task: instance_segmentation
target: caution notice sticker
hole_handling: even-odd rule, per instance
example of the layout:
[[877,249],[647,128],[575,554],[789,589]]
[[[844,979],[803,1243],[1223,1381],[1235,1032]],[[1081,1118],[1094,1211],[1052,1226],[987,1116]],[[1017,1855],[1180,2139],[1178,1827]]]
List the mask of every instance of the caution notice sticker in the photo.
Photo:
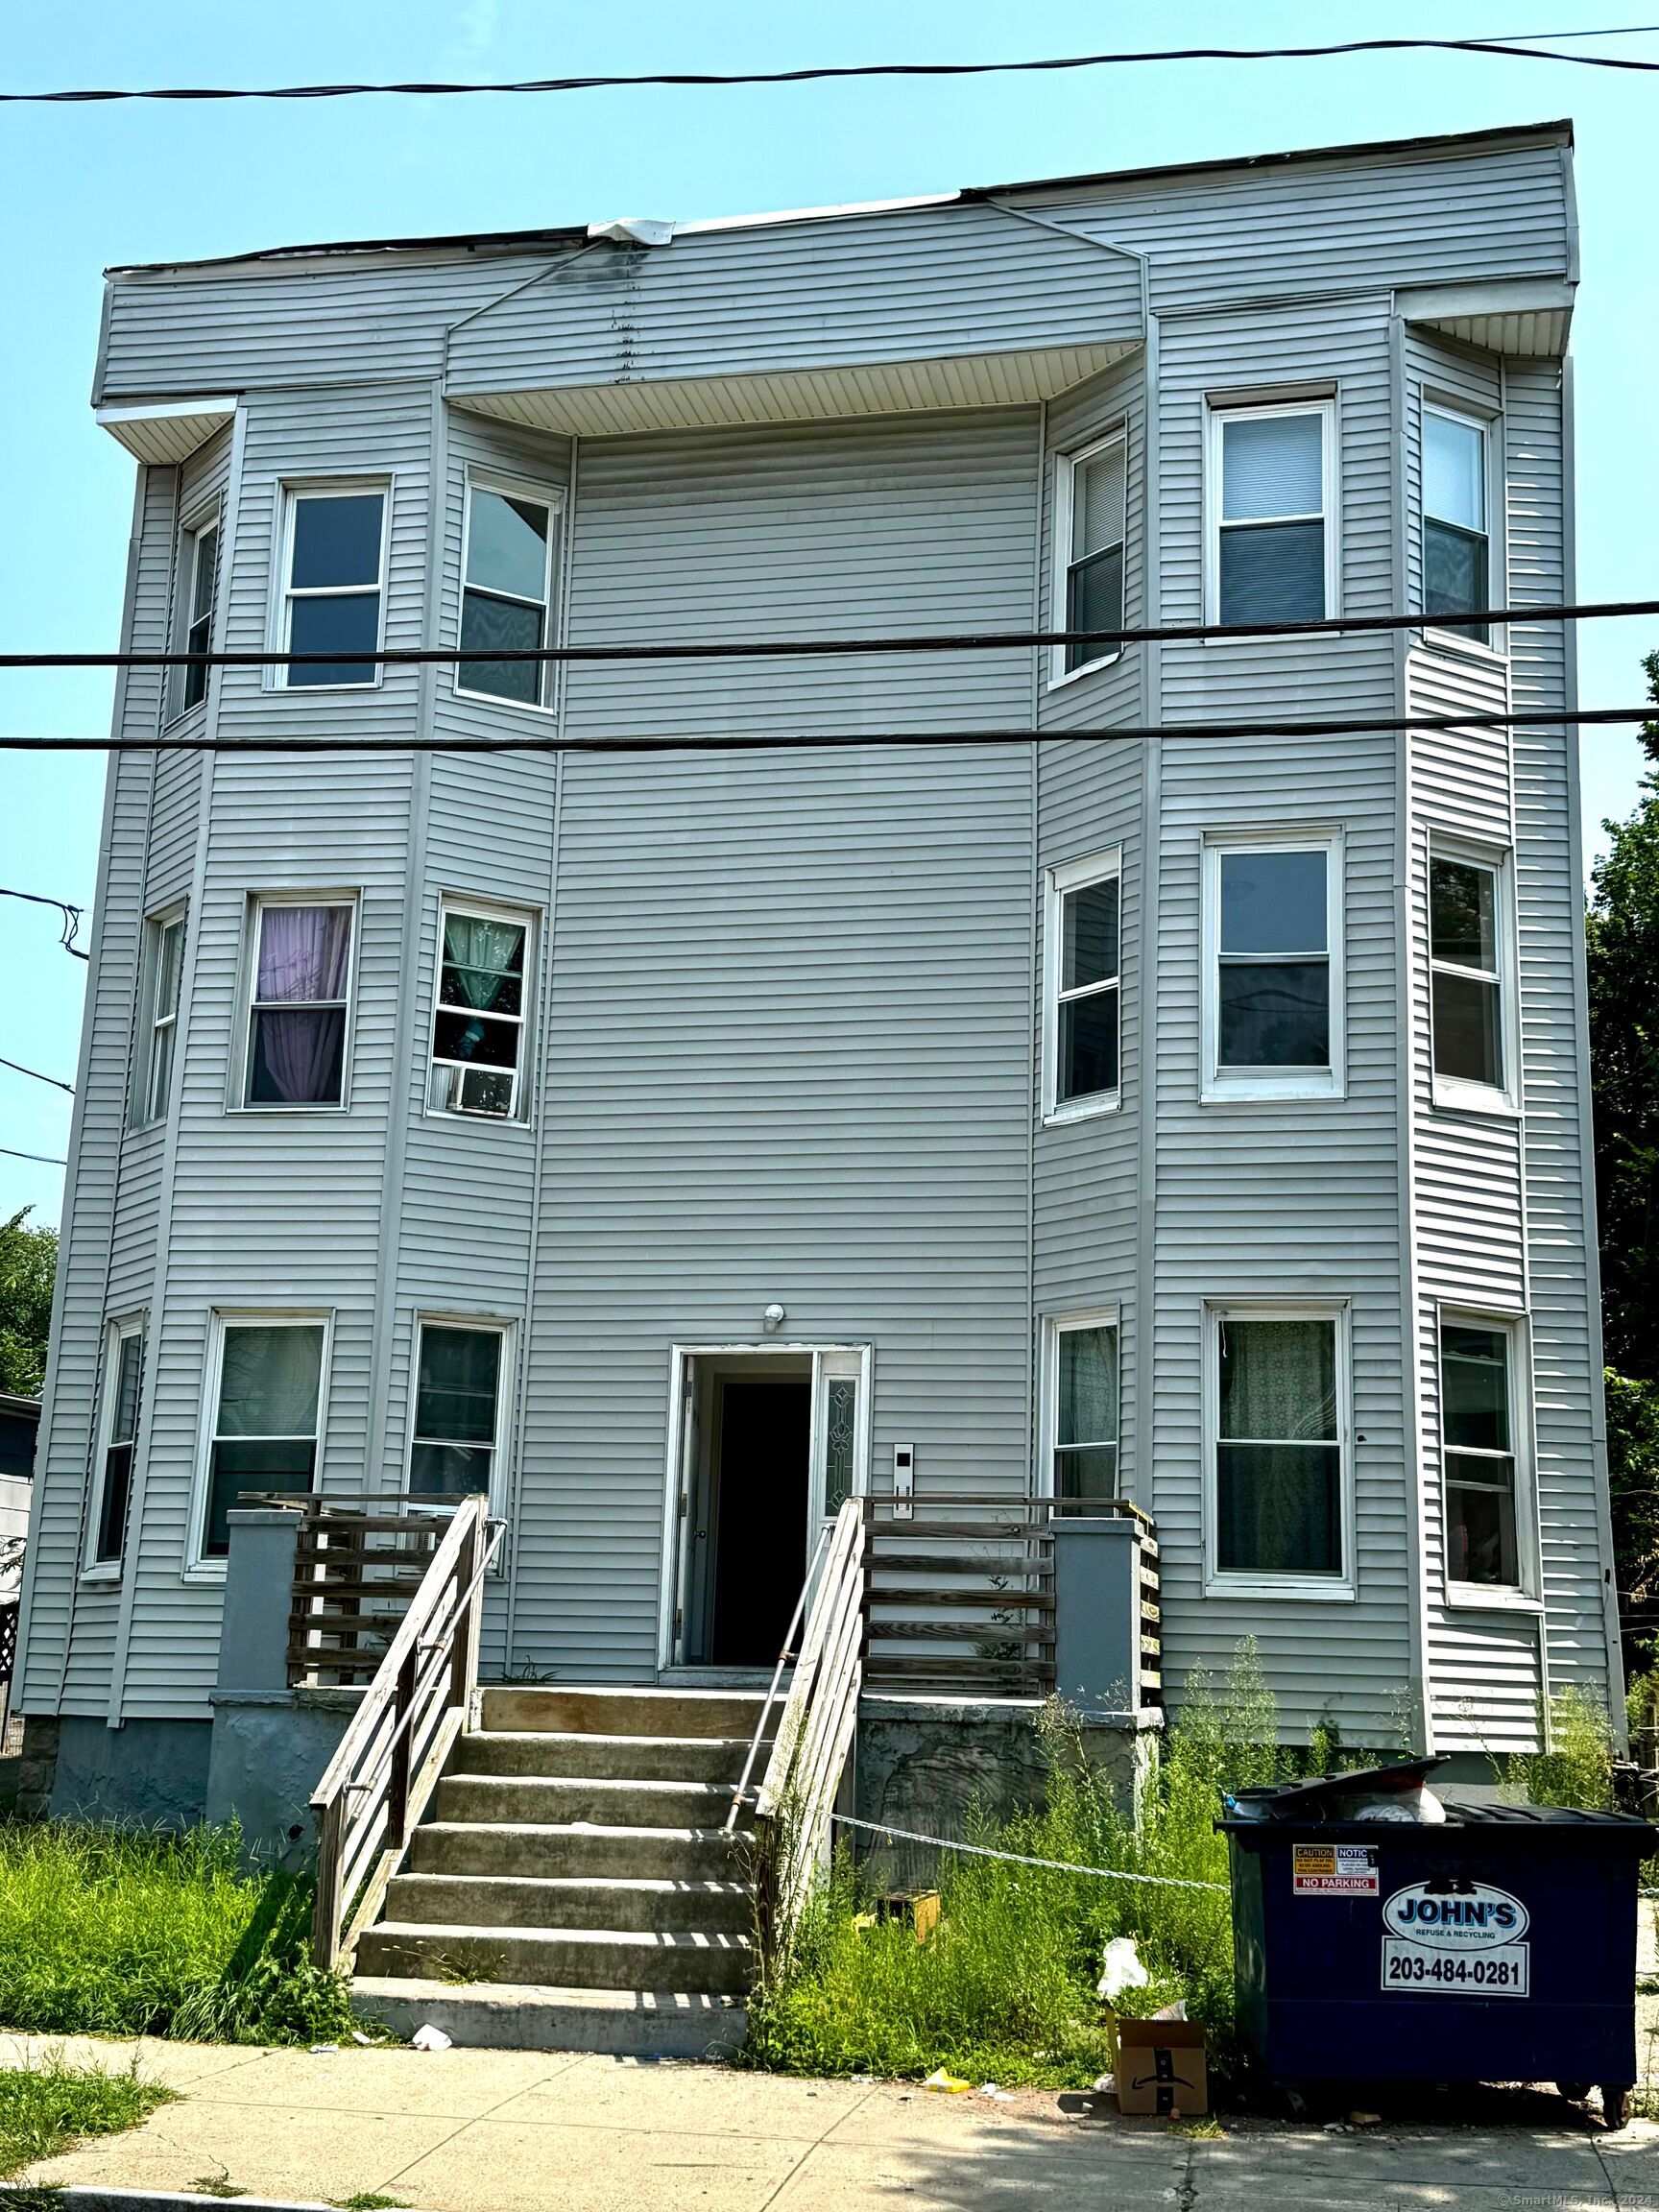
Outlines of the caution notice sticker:
[[1379,1855],[1377,1846],[1343,1844],[1299,1844],[1293,1846],[1293,1891],[1298,1896],[1352,1897],[1380,1895]]

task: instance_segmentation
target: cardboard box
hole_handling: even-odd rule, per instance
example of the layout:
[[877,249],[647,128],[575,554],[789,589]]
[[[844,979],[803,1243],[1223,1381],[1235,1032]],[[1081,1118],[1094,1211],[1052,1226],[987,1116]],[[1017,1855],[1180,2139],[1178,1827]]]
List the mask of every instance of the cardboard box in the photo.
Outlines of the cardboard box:
[[1209,2111],[1204,2029],[1195,2022],[1119,2016],[1116,2022],[1116,2074],[1119,2108],[1124,2114],[1197,2116]]

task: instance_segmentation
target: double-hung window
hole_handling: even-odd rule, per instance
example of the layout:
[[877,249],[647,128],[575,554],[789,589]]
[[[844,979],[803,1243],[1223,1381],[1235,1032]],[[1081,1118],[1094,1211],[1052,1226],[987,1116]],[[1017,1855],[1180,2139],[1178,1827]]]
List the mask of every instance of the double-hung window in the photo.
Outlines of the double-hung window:
[[[539,650],[548,645],[558,506],[551,497],[474,481],[469,488],[460,643],[464,652]],[[457,689],[536,707],[546,707],[551,695],[552,664],[547,662],[465,660],[458,664]]]
[[1214,1099],[1339,1095],[1343,1070],[1341,844],[1335,833],[1270,838],[1242,833],[1210,838],[1204,852],[1205,987],[1203,997],[1204,1096]]
[[108,1575],[118,1572],[124,1549],[139,1416],[143,1357],[143,1324],[138,1318],[113,1323],[108,1335],[106,1354],[103,1422],[91,1515],[89,1573]]
[[[1126,435],[1120,430],[1079,452],[1060,457],[1056,485],[1057,569],[1064,579],[1057,626],[1069,631],[1113,631],[1124,627],[1124,552],[1126,533]],[[1120,644],[1075,642],[1055,650],[1054,680],[1118,656]]]
[[1060,1499],[1116,1499],[1118,1495],[1118,1331],[1116,1313],[1058,1317],[1049,1324],[1047,1353],[1049,1494]]
[[143,1066],[142,1092],[139,1118],[146,1123],[162,1119],[167,1111],[177,1042],[186,917],[180,913],[152,918],[147,926],[146,973],[148,980],[149,1021]]
[[290,490],[286,493],[280,647],[288,653],[324,655],[323,660],[281,668],[279,681],[287,688],[367,686],[378,682],[377,662],[350,656],[375,652],[381,644],[386,496],[385,486],[343,486]]
[[428,1109],[509,1119],[521,1113],[526,1042],[526,970],[532,931],[530,918],[446,901],[442,905],[438,990],[433,1022]]
[[1223,1584],[1230,1578],[1326,1595],[1347,1593],[1349,1584],[1347,1393],[1345,1314],[1339,1308],[1222,1308],[1210,1309],[1208,1455],[1210,1463],[1210,1579]]
[[1046,1115],[1051,1118],[1070,1118],[1117,1106],[1119,1096],[1120,960],[1120,859],[1117,851],[1049,870],[1046,906]]
[[1513,1325],[1444,1314],[1439,1325],[1447,1576],[1449,1583],[1517,1592],[1525,1582],[1518,1511],[1518,1408],[1515,1395],[1517,1333]]
[[[1491,567],[1488,490],[1488,426],[1483,421],[1426,403],[1422,416],[1423,610],[1431,617],[1480,610],[1490,605]],[[1488,643],[1488,628],[1459,624],[1448,636]]]
[[1209,618],[1227,625],[1320,620],[1336,610],[1336,537],[1334,495],[1335,408],[1332,398],[1291,404],[1213,408],[1210,415]]
[[1435,1096],[1438,1103],[1501,1104],[1508,1097],[1507,951],[1504,866],[1497,859],[1481,859],[1458,851],[1431,849],[1430,859],[1430,934],[1432,1056]]
[[252,1315],[244,1317],[217,1316],[211,1423],[208,1431],[199,1557],[223,1558],[228,1550],[228,1516],[244,1493],[308,1494],[315,1486],[329,1323],[322,1316]]
[[500,1454],[502,1410],[505,1403],[507,1326],[423,1319],[419,1323],[415,1400],[411,1437],[408,1488],[411,1496],[436,1498],[490,1492]]
[[[219,521],[216,516],[190,532],[186,538],[185,613],[183,650],[190,655],[211,652],[219,542]],[[207,665],[197,662],[184,667],[180,698],[181,709],[188,710],[206,696],[208,674]]]
[[343,1103],[355,904],[350,902],[262,898],[254,902],[244,1104],[260,1107],[337,1106]]

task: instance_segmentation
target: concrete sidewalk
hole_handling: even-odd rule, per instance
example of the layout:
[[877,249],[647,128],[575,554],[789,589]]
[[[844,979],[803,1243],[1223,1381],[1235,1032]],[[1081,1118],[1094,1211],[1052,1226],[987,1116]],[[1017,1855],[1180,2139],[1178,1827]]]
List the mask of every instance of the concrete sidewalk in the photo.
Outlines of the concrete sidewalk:
[[1435,2124],[1414,2109],[1364,2132],[1228,2119],[1221,2139],[1192,2139],[1164,2122],[1125,2120],[1084,2098],[1022,2091],[1012,2104],[932,2094],[905,2084],[794,2080],[684,2063],[543,2054],[349,2049],[334,2053],[0,2035],[0,2066],[51,2051],[114,2071],[129,2064],[183,2093],[137,2129],[40,2165],[21,2180],[157,2191],[205,2188],[337,2205],[364,2191],[381,2193],[425,2212],[854,2212],[902,2201],[925,2212],[1141,2212],[1141,2208],[1361,2207],[1458,2205],[1479,2212],[1547,2202],[1554,2212],[1659,2202],[1659,2127],[1641,2122],[1613,2136],[1544,2093],[1479,2091],[1434,2107],[1465,2125]]

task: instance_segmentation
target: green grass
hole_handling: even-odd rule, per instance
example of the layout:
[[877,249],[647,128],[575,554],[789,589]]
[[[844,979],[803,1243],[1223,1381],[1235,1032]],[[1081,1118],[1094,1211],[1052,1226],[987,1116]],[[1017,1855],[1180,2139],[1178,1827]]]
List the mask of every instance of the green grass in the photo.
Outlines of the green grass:
[[68,2150],[81,2138],[114,2133],[137,2125],[158,2106],[174,2100],[176,2093],[159,2084],[141,2081],[132,2068],[117,2074],[70,2066],[50,2056],[34,2066],[0,2070],[0,2176],[6,2176]]
[[354,2026],[343,1979],[318,1972],[308,1959],[311,1886],[284,1872],[251,1874],[241,1867],[236,1831],[201,1828],[180,1837],[54,1822],[0,1824],[0,2026],[36,2032],[170,2035],[183,2039],[278,2043],[343,2039]]

